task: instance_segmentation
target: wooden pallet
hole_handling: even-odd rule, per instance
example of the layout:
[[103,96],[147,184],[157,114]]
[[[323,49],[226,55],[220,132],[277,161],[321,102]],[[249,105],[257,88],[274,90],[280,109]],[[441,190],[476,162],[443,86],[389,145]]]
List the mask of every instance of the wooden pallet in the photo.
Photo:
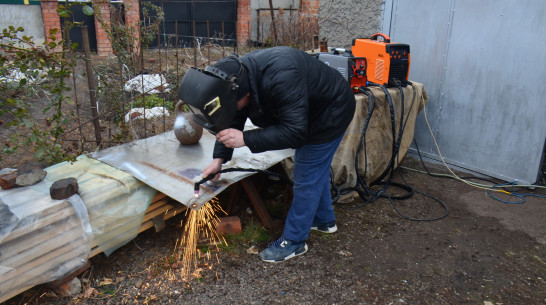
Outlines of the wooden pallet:
[[[81,258],[89,249],[89,242],[84,239],[80,220],[71,204],[67,201],[57,202],[50,204],[50,199],[44,199],[44,202],[31,202],[25,203],[29,209],[38,204],[42,204],[31,217],[35,217],[36,221],[32,221],[18,226],[0,242],[0,266],[9,268],[0,268],[0,302],[3,302],[34,286],[24,283],[43,283],[49,280],[48,272],[61,265],[68,271],[76,269],[84,263]],[[154,198],[146,211],[138,233],[142,232],[154,226],[154,222],[163,221],[187,210],[186,206],[177,203],[159,192]],[[93,241],[88,258],[94,257],[104,251]],[[87,207],[91,209],[98,207]]]

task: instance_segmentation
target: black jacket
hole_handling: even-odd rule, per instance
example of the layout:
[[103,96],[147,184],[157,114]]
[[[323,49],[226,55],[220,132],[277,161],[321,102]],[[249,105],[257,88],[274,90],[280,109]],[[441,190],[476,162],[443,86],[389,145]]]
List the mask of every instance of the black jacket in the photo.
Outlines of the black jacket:
[[[247,131],[243,133],[246,146],[254,153],[289,148],[297,148],[307,144],[321,144],[334,140],[343,134],[353,118],[356,104],[354,94],[348,83],[337,70],[329,67],[314,57],[302,51],[288,47],[277,47],[251,52],[240,58],[248,68],[250,84],[250,98],[249,105],[238,112],[230,127],[242,130],[248,116],[253,124],[262,128]],[[216,142],[213,155],[214,158],[223,158],[225,162],[231,159],[233,149],[226,148],[221,142]]]

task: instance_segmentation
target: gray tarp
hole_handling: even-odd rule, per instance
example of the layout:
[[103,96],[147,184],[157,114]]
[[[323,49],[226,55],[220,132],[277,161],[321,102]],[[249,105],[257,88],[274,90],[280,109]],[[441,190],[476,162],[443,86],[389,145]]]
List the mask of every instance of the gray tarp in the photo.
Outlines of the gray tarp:
[[[359,174],[364,175],[368,185],[379,178],[387,167],[392,155],[392,134],[390,108],[385,93],[378,87],[369,87],[375,97],[375,108],[366,132],[365,140],[367,145],[361,149],[359,156]],[[369,99],[365,94],[357,93],[356,97],[357,105],[354,117],[333,159],[332,166],[334,180],[340,189],[356,186],[355,162],[356,152],[369,108]],[[413,82],[413,88],[409,86],[403,88],[404,102],[404,121],[406,121],[398,156],[400,162],[406,154],[413,139],[416,117],[428,100],[423,84]],[[402,98],[399,89],[395,87],[388,90],[394,105],[396,134],[398,137],[398,131],[400,119]],[[289,158],[282,163],[286,171],[291,172],[293,158]],[[342,197],[340,201],[347,201],[357,196],[356,192]]]

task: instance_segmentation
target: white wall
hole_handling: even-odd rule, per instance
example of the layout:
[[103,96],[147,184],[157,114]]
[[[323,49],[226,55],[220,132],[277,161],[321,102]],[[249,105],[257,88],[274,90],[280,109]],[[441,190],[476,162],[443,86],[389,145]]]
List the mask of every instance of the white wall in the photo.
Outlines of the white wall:
[[16,28],[23,27],[25,30],[22,35],[34,37],[33,41],[38,45],[42,45],[45,40],[43,22],[40,5],[22,5],[0,4],[0,30],[9,27],[10,25]]

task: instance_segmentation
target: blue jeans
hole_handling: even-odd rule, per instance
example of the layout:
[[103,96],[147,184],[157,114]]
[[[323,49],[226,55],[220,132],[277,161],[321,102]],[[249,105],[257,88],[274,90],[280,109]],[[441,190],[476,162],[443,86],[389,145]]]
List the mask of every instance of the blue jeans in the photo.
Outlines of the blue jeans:
[[308,238],[310,229],[313,223],[318,224],[323,224],[335,221],[335,217],[330,190],[330,168],[333,157],[344,135],[330,142],[322,144],[305,145],[295,150],[295,160],[293,168],[293,177],[294,183],[293,190],[294,196],[286,220],[283,233],[283,238],[293,241],[303,241]]

